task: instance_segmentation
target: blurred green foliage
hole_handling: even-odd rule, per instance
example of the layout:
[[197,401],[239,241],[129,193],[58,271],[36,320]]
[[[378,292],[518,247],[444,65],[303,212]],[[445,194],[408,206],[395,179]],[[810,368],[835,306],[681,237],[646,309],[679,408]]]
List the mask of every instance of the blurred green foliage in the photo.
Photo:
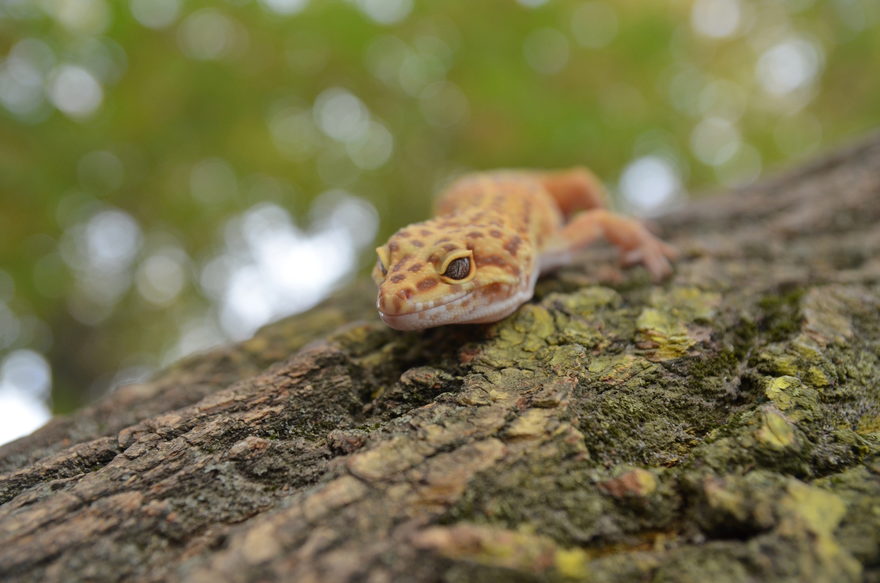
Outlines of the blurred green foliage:
[[[432,194],[454,174],[477,168],[590,166],[623,194],[620,205],[647,208],[674,198],[676,192],[753,181],[758,174],[870,129],[880,120],[880,6],[873,0],[530,1],[416,2],[409,0],[179,2],[175,0],[0,0],[0,331],[0,356],[25,347],[46,356],[53,372],[52,410],[68,412],[114,383],[135,379],[189,350],[249,331],[223,322],[222,289],[241,238],[233,228],[251,208],[271,208],[259,221],[275,221],[272,209],[288,209],[302,233],[320,233],[321,209],[312,208],[318,194],[335,191],[322,205],[340,200],[340,190],[368,201],[377,210],[379,238],[429,214]],[[356,252],[361,269],[372,263],[370,243],[355,238],[342,242]],[[341,275],[312,293],[312,302],[345,277]],[[295,279],[312,280],[315,268],[296,270]],[[281,292],[298,293],[292,283]]]

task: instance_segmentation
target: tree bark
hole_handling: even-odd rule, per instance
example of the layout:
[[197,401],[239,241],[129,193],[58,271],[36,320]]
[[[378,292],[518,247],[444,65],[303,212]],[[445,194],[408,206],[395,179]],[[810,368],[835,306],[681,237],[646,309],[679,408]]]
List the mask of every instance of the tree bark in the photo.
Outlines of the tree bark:
[[642,269],[621,272],[608,248],[590,250],[573,265],[541,281],[534,299],[501,323],[400,333],[382,326],[374,312],[375,291],[367,284],[354,285],[315,310],[266,327],[248,342],[188,358],[145,384],[121,388],[93,405],[0,449],[0,579],[24,581],[396,581],[880,581],[880,153],[880,135],[858,145],[754,187],[690,204],[659,221],[663,233],[683,252],[672,280],[655,286]]

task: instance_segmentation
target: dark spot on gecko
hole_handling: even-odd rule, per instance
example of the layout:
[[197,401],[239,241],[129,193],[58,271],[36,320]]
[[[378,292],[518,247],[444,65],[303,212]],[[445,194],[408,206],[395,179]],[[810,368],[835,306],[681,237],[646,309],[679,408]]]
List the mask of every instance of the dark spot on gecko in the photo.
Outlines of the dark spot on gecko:
[[407,231],[402,231],[398,233],[398,236],[402,238],[409,238],[411,235],[411,233]]
[[424,244],[423,242],[418,240],[414,240],[411,244],[415,247],[420,248],[424,246]]
[[450,238],[448,237],[444,237],[434,242],[434,245],[438,245],[442,243],[445,243],[450,241]]
[[388,279],[393,283],[398,283],[406,279],[406,276],[402,274],[397,274]]
[[502,236],[502,232],[496,229],[492,229],[489,233],[492,237],[497,238],[501,238]]
[[506,285],[499,282],[495,282],[484,287],[485,293],[490,294],[497,294],[501,293],[504,289],[510,287]]
[[408,269],[411,272],[417,272],[421,270],[422,268],[422,264],[418,263],[416,263]]
[[443,245],[443,249],[448,252],[457,249],[458,247],[457,245],[450,243]]
[[422,291],[430,289],[437,285],[437,280],[432,278],[428,278],[422,280],[417,283],[417,288]]
[[399,246],[397,242],[393,241],[388,244],[388,248],[390,253],[393,253],[399,250]]
[[505,259],[498,255],[490,255],[488,256],[481,256],[476,258],[476,262],[477,266],[493,265],[503,267],[507,267],[508,263]]
[[511,255],[515,257],[517,255],[518,249],[522,242],[522,239],[518,236],[513,236],[508,242],[504,244],[503,248],[508,251]]
[[422,237],[427,237],[429,236],[434,232],[428,229],[422,229],[419,233]]
[[484,236],[482,232],[472,231],[467,234],[467,238],[473,239],[480,238]]

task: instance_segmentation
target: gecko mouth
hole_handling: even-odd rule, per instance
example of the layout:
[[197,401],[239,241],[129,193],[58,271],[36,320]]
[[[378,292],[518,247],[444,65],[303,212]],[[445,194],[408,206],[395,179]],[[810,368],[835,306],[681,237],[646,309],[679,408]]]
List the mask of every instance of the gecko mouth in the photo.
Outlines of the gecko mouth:
[[[514,311],[532,296],[532,290],[529,286],[499,301],[492,301],[480,303],[478,297],[471,298],[486,288],[477,288],[445,303],[421,310],[400,314],[387,314],[379,311],[380,318],[390,327],[399,330],[417,330],[449,324],[470,324],[494,322],[505,317]],[[468,298],[472,300],[469,304],[463,305]]]
[[457,295],[441,304],[425,305],[421,303],[414,303],[411,311],[393,314],[379,310],[380,318],[391,327],[400,330],[410,330],[421,329],[439,325],[453,319],[458,311],[452,309],[456,304],[460,304],[479,290],[478,288]]

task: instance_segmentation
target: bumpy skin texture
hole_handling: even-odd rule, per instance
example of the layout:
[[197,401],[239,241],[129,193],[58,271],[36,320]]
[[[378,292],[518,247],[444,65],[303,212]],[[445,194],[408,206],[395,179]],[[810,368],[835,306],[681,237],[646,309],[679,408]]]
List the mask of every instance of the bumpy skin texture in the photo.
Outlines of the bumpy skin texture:
[[638,222],[603,209],[604,195],[600,182],[586,169],[576,168],[560,172],[499,171],[467,175],[455,181],[439,199],[435,218],[403,228],[393,235],[385,246],[377,248],[378,260],[372,276],[379,287],[377,305],[380,316],[390,327],[401,330],[414,330],[449,324],[483,323],[501,320],[531,298],[538,275],[570,262],[573,252],[602,236],[620,248],[625,263],[643,263],[657,280],[671,273],[669,262],[676,252],[652,235]]

